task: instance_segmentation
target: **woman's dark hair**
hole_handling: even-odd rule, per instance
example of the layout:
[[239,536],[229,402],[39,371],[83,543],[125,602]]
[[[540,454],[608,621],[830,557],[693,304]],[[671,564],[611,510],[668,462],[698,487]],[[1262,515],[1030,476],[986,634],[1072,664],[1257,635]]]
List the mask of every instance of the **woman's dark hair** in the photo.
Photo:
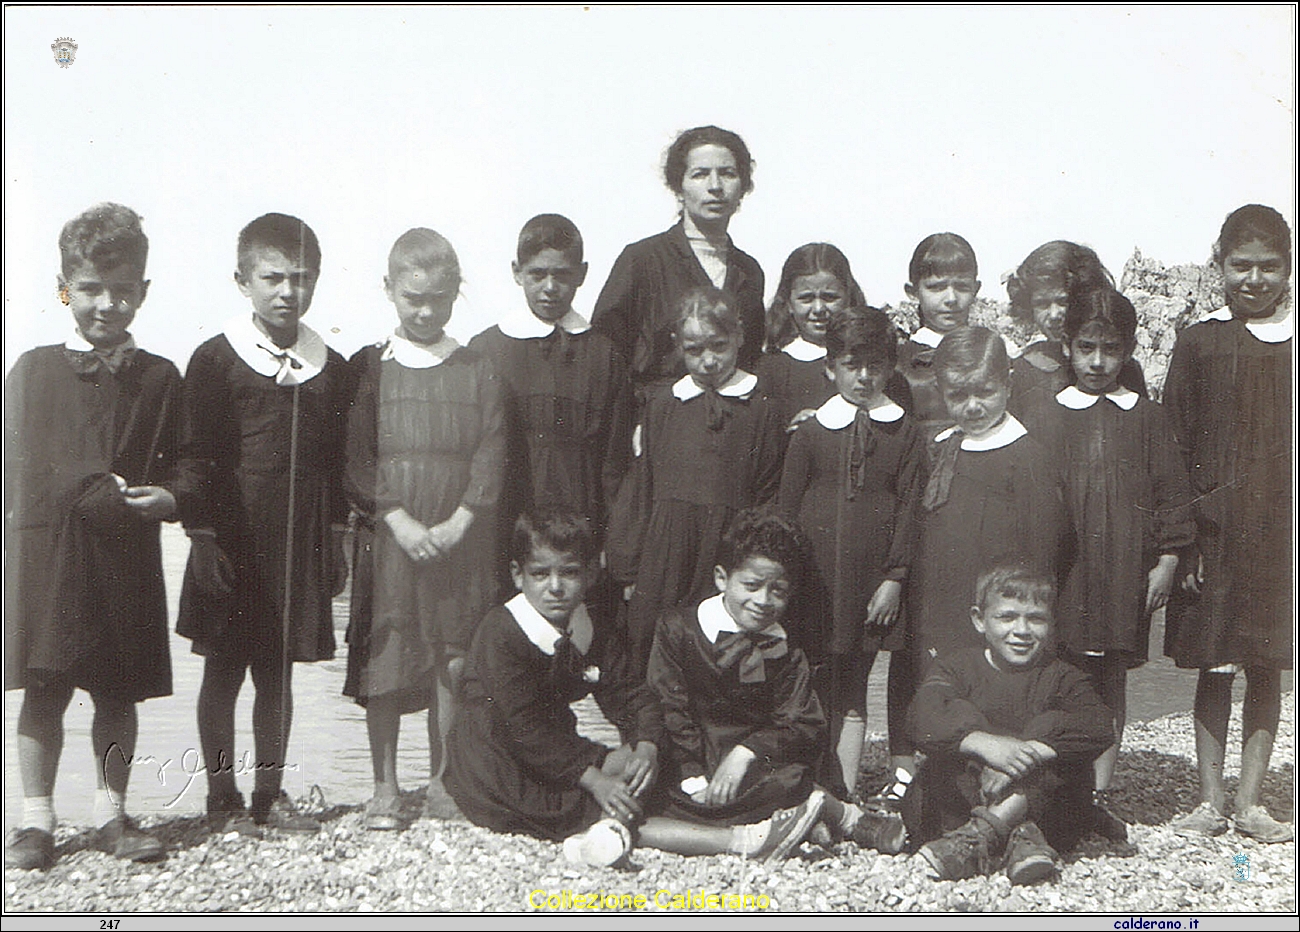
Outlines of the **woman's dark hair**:
[[1071,242],[1058,240],[1046,243],[1034,249],[1007,279],[1006,287],[1013,314],[1023,319],[1032,321],[1034,294],[1048,289],[1056,289],[1067,295],[1079,287],[1114,286],[1114,280],[1091,248]]
[[665,161],[664,176],[667,185],[675,194],[681,194],[689,153],[697,147],[711,144],[721,146],[729,150],[735,159],[742,186],[742,194],[749,194],[753,188],[752,172],[753,161],[748,149],[739,134],[711,125],[689,129],[680,133],[668,149]]
[[795,249],[785,261],[777,288],[767,314],[767,343],[770,348],[776,349],[791,343],[799,333],[789,311],[789,303],[796,278],[824,272],[835,276],[845,290],[845,297],[849,305],[859,307],[867,305],[865,298],[851,271],[849,260],[837,247],[828,243],[808,243]]
[[1228,254],[1240,246],[1257,241],[1276,251],[1285,258],[1289,274],[1292,260],[1291,230],[1282,215],[1273,208],[1257,204],[1250,204],[1239,208],[1228,215],[1222,227],[1214,249],[1215,262],[1222,263]]

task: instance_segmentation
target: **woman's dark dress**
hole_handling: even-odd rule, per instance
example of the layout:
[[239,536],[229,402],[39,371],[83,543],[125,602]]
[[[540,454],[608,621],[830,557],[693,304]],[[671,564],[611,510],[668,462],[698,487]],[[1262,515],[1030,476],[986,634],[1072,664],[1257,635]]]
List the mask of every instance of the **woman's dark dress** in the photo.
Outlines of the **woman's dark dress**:
[[5,688],[16,689],[51,676],[93,693],[135,702],[172,693],[166,602],[157,522],[139,518],[122,500],[113,473],[134,485],[158,485],[172,490],[181,412],[181,379],[172,362],[139,349],[115,376],[91,355],[57,345],[37,348],[21,356],[6,381],[5,511],[7,516],[5,588]]
[[[578,735],[571,703],[593,694],[606,717],[618,726],[623,741],[633,746],[642,741],[662,743],[662,723],[658,705],[643,680],[630,675],[625,653],[617,639],[597,623],[587,654],[581,654],[565,639],[550,657],[526,636],[508,609],[498,605],[483,618],[464,668],[463,685],[456,716],[447,740],[448,760],[443,780],[449,794],[472,822],[498,831],[523,833],[557,841],[584,829],[602,817],[600,805],[578,782],[588,766],[599,769],[610,749]],[[587,672],[594,665],[600,674]]]
[[[712,282],[692,250],[681,221],[668,230],[627,246],[617,259],[592,313],[592,328],[607,334],[630,364],[633,384],[642,403],[645,389],[656,382],[673,382],[687,372],[671,338],[679,300],[692,287],[712,287]],[[738,361],[739,368],[753,371],[762,349],[764,332],[764,274],[755,259],[731,245],[728,250],[725,289],[735,295],[744,338]]]
[[[1294,620],[1292,511],[1293,501],[1292,443],[1294,388],[1292,369],[1292,339],[1270,344],[1253,336],[1240,319],[1209,320],[1193,325],[1178,335],[1163,396],[1189,467],[1198,529],[1198,546],[1206,573],[1199,598],[1185,596],[1177,588],[1168,613],[1165,650],[1180,667],[1205,669],[1232,662],[1291,670]],[[1195,567],[1180,566],[1180,576]]]

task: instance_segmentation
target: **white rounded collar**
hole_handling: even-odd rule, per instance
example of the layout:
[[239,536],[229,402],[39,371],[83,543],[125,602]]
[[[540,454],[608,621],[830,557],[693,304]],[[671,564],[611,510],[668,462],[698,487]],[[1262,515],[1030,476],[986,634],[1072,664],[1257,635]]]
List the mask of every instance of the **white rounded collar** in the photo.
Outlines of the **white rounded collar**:
[[[717,390],[720,395],[730,397],[745,398],[752,393],[757,383],[757,377],[738,368],[729,380]],[[704,391],[688,374],[677,381],[672,388],[672,394],[679,400],[685,402],[702,395]]]
[[552,323],[541,320],[531,313],[526,314],[519,312],[510,314],[497,325],[506,336],[516,339],[542,339],[551,335],[557,326],[570,334],[582,333],[589,329],[589,323],[582,315],[571,309],[556,322]]
[[[998,427],[988,436],[979,439],[963,438],[960,445],[962,450],[977,452],[995,450],[1009,445],[1027,434],[1026,428],[1012,415],[1008,413]],[[957,432],[958,428],[954,426],[942,431],[934,437],[936,443],[941,443]]]
[[927,326],[923,326],[911,335],[910,339],[915,342],[930,348],[937,348],[942,340],[944,335],[937,332]]
[[782,352],[801,362],[810,362],[824,359],[826,355],[826,348],[805,340],[800,336],[782,348]]
[[418,344],[395,333],[386,340],[381,353],[381,360],[394,360],[406,368],[419,369],[431,368],[444,362],[460,345],[455,339],[445,334],[438,342],[431,344]]
[[[818,408],[815,416],[819,423],[831,430],[839,430],[851,425],[860,409],[846,400],[840,394],[835,394]],[[899,420],[904,414],[903,409],[892,401],[887,400],[884,404],[868,410],[868,415],[872,420],[883,423],[890,423]]]
[[316,376],[324,369],[328,356],[328,348],[323,338],[308,326],[299,322],[296,342],[288,348],[280,348],[255,325],[251,315],[242,315],[225,322],[222,332],[239,358],[260,375],[274,379],[280,385],[303,384]]
[[[1251,334],[1262,342],[1273,343],[1285,342],[1293,337],[1294,329],[1293,306],[1288,300],[1285,306],[1280,308],[1267,318],[1245,321],[1246,328]],[[1229,307],[1223,307],[1204,316],[1201,321],[1231,321],[1233,316]]]
[[[696,610],[697,623],[708,641],[713,644],[721,633],[737,633],[743,631],[726,610],[722,595],[719,594],[701,602]],[[757,632],[766,636],[786,639],[788,635],[784,628],[778,623]]]
[[[563,635],[530,604],[523,592],[519,592],[504,606],[527,638],[546,656],[555,656],[556,647]],[[569,625],[569,638],[579,653],[586,655],[591,645],[594,631],[590,616],[584,603],[579,605],[570,618]]]
[[[1086,393],[1074,385],[1070,385],[1058,392],[1055,397],[1061,405],[1074,410],[1081,410],[1091,407],[1103,396]],[[1137,403],[1139,397],[1138,393],[1122,386],[1103,395],[1123,410],[1131,410]]]

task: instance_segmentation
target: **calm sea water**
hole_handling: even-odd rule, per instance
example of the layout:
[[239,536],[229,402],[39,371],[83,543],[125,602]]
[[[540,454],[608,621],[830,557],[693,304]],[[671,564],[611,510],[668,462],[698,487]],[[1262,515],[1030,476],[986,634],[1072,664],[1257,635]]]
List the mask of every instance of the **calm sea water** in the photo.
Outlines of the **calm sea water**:
[[[294,673],[295,717],[284,787],[294,796],[304,795],[317,784],[330,804],[363,804],[372,792],[372,776],[363,710],[340,694],[346,669],[346,645],[342,644],[347,616],[346,598],[335,603],[335,621],[340,650],[334,661],[296,665]],[[189,640],[172,635],[174,695],[141,703],[139,737],[129,793],[129,808],[135,814],[192,815],[203,813],[207,786],[199,756],[195,709],[203,661],[189,650]],[[55,791],[55,807],[61,820],[85,824],[91,820],[94,785],[94,764],[90,748],[91,703],[87,694],[78,691],[65,718],[66,743]],[[1152,661],[1128,677],[1129,718],[1138,722],[1191,708],[1196,681],[1195,672],[1177,670],[1160,652],[1164,629],[1158,618],[1152,634]],[[423,714],[404,717],[398,775],[404,788],[416,788],[428,780],[428,747]],[[22,692],[5,693],[5,828],[11,828],[20,814],[22,795],[16,756],[16,723]],[[170,524],[163,528],[163,555],[171,613],[174,620],[189,542],[179,528]],[[884,731],[887,663],[882,660],[872,672],[868,699],[868,730],[876,734]],[[247,680],[236,711],[236,754],[252,760],[251,713],[253,690]],[[596,740],[616,741],[616,734],[589,700],[577,706],[582,729]],[[238,779],[244,794],[251,792],[251,771]],[[1239,676],[1235,698],[1240,701],[1243,685]]]

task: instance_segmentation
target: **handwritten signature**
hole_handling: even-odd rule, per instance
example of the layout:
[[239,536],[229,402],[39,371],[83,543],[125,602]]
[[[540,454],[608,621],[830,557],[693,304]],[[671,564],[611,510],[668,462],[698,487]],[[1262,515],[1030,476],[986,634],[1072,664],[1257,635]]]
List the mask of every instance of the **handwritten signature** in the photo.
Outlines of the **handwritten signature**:
[[196,778],[201,774],[231,773],[237,776],[267,770],[279,770],[297,772],[301,768],[297,763],[254,762],[251,751],[246,750],[237,762],[229,762],[221,751],[217,766],[210,769],[206,767],[201,751],[195,748],[186,749],[179,758],[168,758],[161,760],[153,755],[127,756],[118,744],[112,744],[106,753],[104,763],[106,770],[111,756],[116,754],[124,766],[133,767],[150,765],[156,768],[156,775],[160,786],[167,786],[168,770],[176,765],[185,780],[184,785],[174,797],[164,804],[164,808],[173,808],[183,798]]

